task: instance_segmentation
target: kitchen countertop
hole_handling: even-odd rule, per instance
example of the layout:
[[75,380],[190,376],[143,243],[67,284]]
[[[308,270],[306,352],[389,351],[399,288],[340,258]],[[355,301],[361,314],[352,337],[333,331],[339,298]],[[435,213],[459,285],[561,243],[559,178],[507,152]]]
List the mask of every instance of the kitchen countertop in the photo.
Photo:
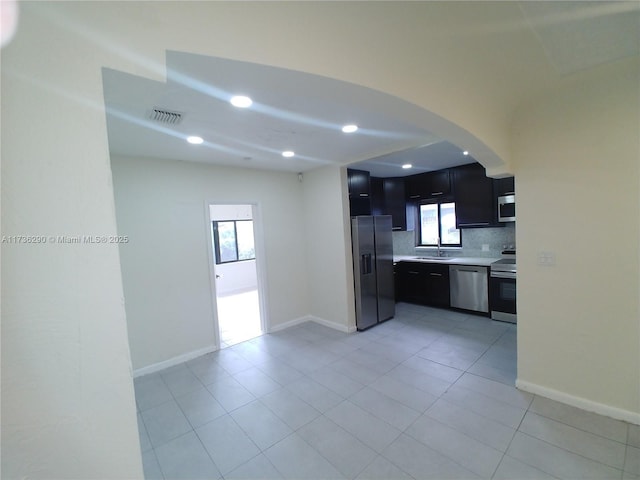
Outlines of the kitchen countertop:
[[406,262],[435,263],[441,264],[456,265],[488,266],[500,258],[486,257],[445,257],[433,258],[427,255],[422,256],[418,255],[394,255],[393,258],[394,263],[403,261]]

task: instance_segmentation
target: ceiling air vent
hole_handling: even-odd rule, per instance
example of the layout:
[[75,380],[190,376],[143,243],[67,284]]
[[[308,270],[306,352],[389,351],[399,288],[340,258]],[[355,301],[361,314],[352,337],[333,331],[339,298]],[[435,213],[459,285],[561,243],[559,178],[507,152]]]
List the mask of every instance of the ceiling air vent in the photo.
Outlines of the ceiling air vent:
[[172,111],[155,107],[150,111],[149,115],[149,119],[160,123],[167,124],[175,125],[180,123],[182,119],[183,114],[179,112]]

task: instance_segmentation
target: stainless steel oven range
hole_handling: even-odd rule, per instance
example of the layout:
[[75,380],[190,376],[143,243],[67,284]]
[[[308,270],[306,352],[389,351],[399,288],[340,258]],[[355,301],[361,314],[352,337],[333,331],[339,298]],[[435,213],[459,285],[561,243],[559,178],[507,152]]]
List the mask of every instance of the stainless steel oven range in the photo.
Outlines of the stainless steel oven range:
[[512,258],[503,258],[490,264],[489,293],[490,315],[493,320],[503,321],[513,323],[517,323],[516,296],[516,260],[514,255]]

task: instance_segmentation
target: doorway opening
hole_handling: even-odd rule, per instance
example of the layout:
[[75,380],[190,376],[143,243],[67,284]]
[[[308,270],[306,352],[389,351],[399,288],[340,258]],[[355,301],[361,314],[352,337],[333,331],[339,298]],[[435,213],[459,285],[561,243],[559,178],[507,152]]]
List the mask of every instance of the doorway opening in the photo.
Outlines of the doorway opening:
[[262,335],[263,327],[259,280],[256,253],[255,218],[253,205],[245,204],[211,204],[209,208],[212,237],[214,291],[217,314],[218,338],[222,349]]

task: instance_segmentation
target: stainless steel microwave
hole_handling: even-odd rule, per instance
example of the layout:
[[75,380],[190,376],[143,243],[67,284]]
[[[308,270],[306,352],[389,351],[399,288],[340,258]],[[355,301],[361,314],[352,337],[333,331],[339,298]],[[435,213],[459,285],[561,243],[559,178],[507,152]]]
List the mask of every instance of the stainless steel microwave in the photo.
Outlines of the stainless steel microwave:
[[516,220],[515,209],[515,194],[511,194],[509,195],[499,196],[497,200],[498,220],[500,222],[512,222]]

